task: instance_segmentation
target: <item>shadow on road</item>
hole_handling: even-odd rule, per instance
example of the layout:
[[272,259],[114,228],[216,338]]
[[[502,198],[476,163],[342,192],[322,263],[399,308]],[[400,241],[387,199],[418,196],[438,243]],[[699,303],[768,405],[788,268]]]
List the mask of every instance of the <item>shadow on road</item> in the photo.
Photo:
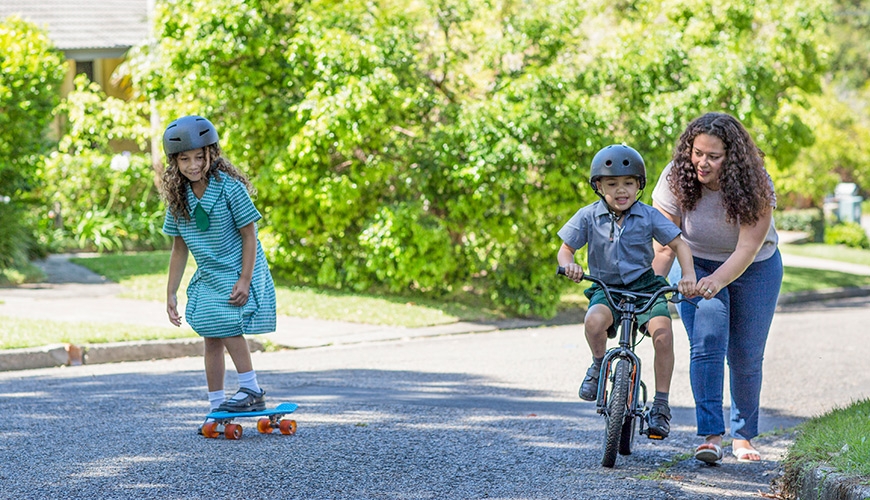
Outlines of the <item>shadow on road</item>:
[[[663,442],[637,441],[632,456],[618,458],[616,470],[599,467],[604,423],[591,404],[563,401],[550,392],[512,389],[484,377],[463,374],[358,369],[303,372],[263,371],[258,374],[271,406],[286,400],[299,403],[297,436],[258,435],[254,419],[241,420],[245,430],[241,441],[209,440],[194,434],[206,411],[202,371],[163,373],[116,373],[97,376],[41,375],[0,379],[0,399],[5,427],[0,442],[5,462],[0,481],[10,499],[43,496],[54,498],[373,498],[613,498],[622,488],[633,498],[718,498],[690,488],[692,481],[625,481],[624,477],[648,474],[687,448],[694,425],[677,425],[672,437]],[[754,492],[766,484],[735,472],[717,475],[736,491]],[[678,467],[682,474],[699,474],[698,466],[690,462]],[[684,420],[692,409],[676,407],[675,423]]]

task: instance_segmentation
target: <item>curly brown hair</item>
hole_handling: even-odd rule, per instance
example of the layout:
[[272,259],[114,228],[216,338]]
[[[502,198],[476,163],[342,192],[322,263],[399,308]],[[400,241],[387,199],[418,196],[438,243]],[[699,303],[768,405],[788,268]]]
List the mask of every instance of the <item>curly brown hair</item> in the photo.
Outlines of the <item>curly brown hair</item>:
[[[163,174],[162,195],[172,215],[179,219],[191,220],[187,203],[186,192],[186,187],[189,181],[180,171],[177,165],[177,158],[180,153],[168,155],[168,162]],[[219,145],[215,143],[204,148],[206,155],[206,163],[211,165],[206,174],[209,181],[218,180],[217,171],[222,172],[242,182],[252,198],[256,196],[256,190],[250,182],[247,176],[225,158],[221,156],[222,152]]]
[[744,126],[734,117],[725,113],[707,113],[692,121],[680,137],[673,153],[671,170],[668,179],[669,186],[683,211],[690,211],[695,208],[702,194],[702,185],[698,180],[695,168],[691,160],[694,141],[698,135],[705,134],[719,138],[725,146],[725,158],[720,175],[719,181],[726,213],[726,220],[730,223],[755,224],[766,209],[776,202],[770,178],[764,166],[764,154],[757,146]]

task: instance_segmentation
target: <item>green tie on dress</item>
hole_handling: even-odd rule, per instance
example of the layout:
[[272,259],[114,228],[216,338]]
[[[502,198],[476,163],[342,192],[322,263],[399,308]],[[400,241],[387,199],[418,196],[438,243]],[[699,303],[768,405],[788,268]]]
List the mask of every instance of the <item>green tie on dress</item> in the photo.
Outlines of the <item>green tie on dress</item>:
[[197,205],[194,211],[194,217],[197,228],[203,231],[208,230],[210,223],[208,215],[204,209],[201,204],[197,204]]

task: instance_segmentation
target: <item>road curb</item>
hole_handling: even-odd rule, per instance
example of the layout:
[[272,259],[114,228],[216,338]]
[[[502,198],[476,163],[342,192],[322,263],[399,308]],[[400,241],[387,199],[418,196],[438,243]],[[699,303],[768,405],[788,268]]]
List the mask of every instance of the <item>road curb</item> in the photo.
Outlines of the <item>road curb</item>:
[[[90,364],[142,361],[198,356],[203,355],[203,341],[200,337],[183,339],[152,341],[137,341],[79,345],[67,344],[55,344],[36,348],[14,349],[0,351],[0,371],[10,371]],[[252,352],[265,350],[263,344],[249,337],[248,342]]]
[[867,477],[860,477],[850,476],[836,472],[832,469],[827,467],[817,467],[805,470],[801,476],[800,488],[798,494],[798,499],[843,500],[865,500],[870,499],[870,486],[861,483],[867,481]]
[[[202,355],[203,350],[201,337],[172,340],[119,342],[76,346],[69,344],[57,344],[33,348],[0,350],[0,371],[11,371],[77,365],[151,360]],[[310,339],[303,336],[296,339],[300,342],[284,346],[293,349],[319,347],[341,344],[368,342],[485,332],[504,329],[533,328],[567,323],[559,318],[550,321],[527,319],[518,319],[492,323],[461,322],[430,327],[399,329],[388,332],[374,330],[364,335],[348,336],[341,341],[333,339]],[[780,295],[778,306],[790,305],[834,299],[870,296],[870,286],[801,292]],[[248,337],[252,351],[264,351],[264,345],[254,337]],[[570,320],[582,322],[582,318],[577,317]]]

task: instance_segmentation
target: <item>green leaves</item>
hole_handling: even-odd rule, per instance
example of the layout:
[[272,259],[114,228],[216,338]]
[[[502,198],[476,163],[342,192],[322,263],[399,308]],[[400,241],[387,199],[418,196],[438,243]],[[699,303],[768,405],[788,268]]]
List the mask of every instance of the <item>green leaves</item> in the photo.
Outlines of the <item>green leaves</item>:
[[39,180],[38,173],[50,144],[44,137],[52,118],[52,111],[59,100],[59,89],[65,70],[61,53],[55,49],[43,31],[17,17],[0,20],[0,223],[0,269],[27,265],[31,253],[36,251],[31,228],[27,226],[25,206],[34,200],[33,192]]
[[624,141],[645,155],[651,186],[668,160],[679,133],[690,120],[711,109],[733,112],[749,126],[773,163],[785,169],[812,138],[798,110],[818,88],[824,57],[822,42],[826,8],[822,2],[655,0],[624,2],[550,0],[528,3],[494,3],[482,0],[399,1],[178,0],[158,3],[158,37],[151,46],[141,48],[126,68],[145,98],[157,98],[165,121],[191,111],[206,115],[218,125],[227,156],[253,176],[259,192],[257,203],[265,215],[273,267],[299,281],[338,288],[384,286],[393,290],[443,291],[472,282],[497,302],[523,314],[552,314],[561,285],[551,276],[559,227],[581,206],[595,199],[587,183],[589,161],[598,148]]

